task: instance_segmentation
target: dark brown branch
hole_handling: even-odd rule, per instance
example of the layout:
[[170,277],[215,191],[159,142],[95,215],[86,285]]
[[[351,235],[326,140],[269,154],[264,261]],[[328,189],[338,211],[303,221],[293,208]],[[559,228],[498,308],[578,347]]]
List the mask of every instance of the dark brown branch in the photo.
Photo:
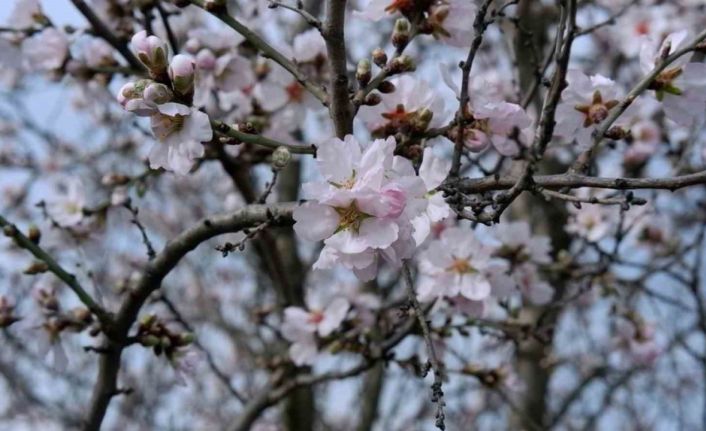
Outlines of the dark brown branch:
[[347,61],[344,29],[345,21],[346,0],[328,0],[326,4],[326,17],[323,28],[322,34],[325,40],[330,68],[330,101],[329,108],[337,136],[341,138],[353,131],[353,107],[349,99]]

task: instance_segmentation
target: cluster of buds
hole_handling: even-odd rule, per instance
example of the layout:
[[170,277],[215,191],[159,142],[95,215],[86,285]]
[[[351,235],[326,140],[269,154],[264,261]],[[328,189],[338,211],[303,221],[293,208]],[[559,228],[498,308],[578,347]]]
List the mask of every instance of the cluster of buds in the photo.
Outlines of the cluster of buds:
[[149,314],[140,320],[136,338],[140,344],[146,347],[152,348],[155,355],[159,356],[163,354],[168,360],[173,361],[181,355],[183,350],[193,343],[194,337],[192,333],[188,332],[179,332],[170,330],[155,314]]
[[74,333],[79,333],[89,329],[90,335],[94,336],[98,334],[100,330],[91,313],[86,307],[76,307],[66,311],[62,310],[61,306],[54,290],[52,289],[39,289],[34,292],[34,298],[41,310],[44,320],[42,327],[48,334],[50,340],[54,341],[58,340],[62,332],[68,331]]
[[0,329],[7,328],[21,319],[15,314],[15,305],[13,301],[6,296],[0,295]]
[[158,37],[153,35],[148,36],[144,30],[132,36],[132,45],[134,52],[150,73],[150,79],[143,79],[125,84],[118,93],[118,101],[125,109],[141,116],[149,116],[156,112],[158,106],[172,101],[191,105],[193,98],[196,65],[190,56],[181,54],[174,56],[169,63],[168,58],[168,45]]

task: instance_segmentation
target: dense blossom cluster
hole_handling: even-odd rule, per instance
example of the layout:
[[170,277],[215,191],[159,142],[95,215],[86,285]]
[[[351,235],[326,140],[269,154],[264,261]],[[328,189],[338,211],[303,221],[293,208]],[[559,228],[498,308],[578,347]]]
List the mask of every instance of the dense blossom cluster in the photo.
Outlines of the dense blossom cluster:
[[[586,413],[587,419],[567,419],[597,380],[610,384],[653,369],[671,378],[642,384],[663,387],[656,397],[676,393],[678,368],[692,371],[703,366],[704,295],[702,281],[706,168],[706,8],[700,0],[581,1],[375,0],[305,2],[257,0],[73,0],[87,22],[66,24],[49,13],[54,3],[16,0],[0,38],[0,140],[0,201],[0,226],[9,246],[0,251],[0,343],[19,355],[51,357],[53,373],[88,365],[89,353],[100,355],[100,377],[116,379],[93,392],[99,408],[142,384],[140,373],[150,375],[159,394],[207,369],[212,380],[198,378],[187,390],[204,397],[188,428],[218,429],[231,404],[213,414],[213,402],[230,395],[255,418],[288,396],[291,402],[281,415],[297,410],[313,384],[367,373],[393,388],[402,375],[433,375],[438,426],[451,417],[483,423],[485,411],[500,412],[488,429],[622,428]],[[110,425],[157,429],[169,422],[156,395],[144,391],[157,412],[149,425],[140,424],[129,403]],[[143,357],[124,354],[132,346],[171,365],[168,378]],[[394,429],[413,429],[424,407],[404,423],[383,403]],[[42,106],[58,87],[61,116]],[[654,423],[635,417],[626,428],[651,428]],[[651,402],[618,394],[615,405]],[[331,418],[330,429],[353,429],[352,423]],[[533,399],[547,400],[545,411],[535,412]],[[0,378],[9,358],[0,350]],[[37,84],[42,76],[53,83],[49,90]],[[447,401],[457,387],[464,400]],[[345,371],[352,360],[360,364],[350,376]],[[239,429],[269,424],[270,417]],[[492,389],[478,400],[469,395]],[[271,390],[260,396],[250,387]],[[629,394],[647,392],[636,385]]]

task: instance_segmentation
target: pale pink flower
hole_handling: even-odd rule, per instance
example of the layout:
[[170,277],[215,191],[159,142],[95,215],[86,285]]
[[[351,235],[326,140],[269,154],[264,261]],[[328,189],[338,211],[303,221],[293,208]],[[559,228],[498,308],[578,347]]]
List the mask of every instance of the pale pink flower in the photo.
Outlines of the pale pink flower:
[[416,13],[426,13],[433,35],[436,39],[453,46],[465,47],[470,45],[473,37],[473,26],[469,25],[474,21],[477,8],[473,2],[464,0],[435,0],[428,2],[423,6],[413,0],[370,0],[363,4],[363,9],[355,12],[355,15],[368,20],[376,21],[392,17],[399,17],[399,15],[410,16]]
[[61,68],[69,54],[69,42],[65,34],[61,31],[53,27],[48,27],[40,32],[24,40],[22,44],[22,52],[27,65],[30,70],[39,71],[52,71]]
[[91,38],[85,45],[82,50],[84,60],[86,65],[93,68],[97,68],[113,64],[115,60],[113,56],[113,48],[106,42],[102,39],[98,38]]
[[326,58],[327,52],[325,41],[320,32],[316,29],[311,29],[300,33],[294,37],[293,44],[293,55],[295,60],[299,63],[313,62],[314,61],[321,58]]
[[448,218],[452,213],[451,209],[440,192],[435,189],[442,184],[449,172],[451,165],[451,161],[435,155],[431,146],[424,149],[422,162],[419,168],[419,176],[424,183],[426,191],[422,201],[423,210],[411,218],[411,222],[414,228],[414,233],[413,235],[417,245],[421,245],[430,234],[434,224],[439,223]]
[[[661,101],[665,113],[668,118],[680,125],[689,128],[703,124],[706,117],[706,64],[699,62],[689,62],[692,55],[691,53],[682,56],[670,65],[652,82],[650,89],[654,90],[657,100]],[[671,54],[683,47],[688,41],[688,33],[685,29],[668,35],[662,43],[658,44],[653,40],[645,39],[640,55],[640,63],[644,73],[649,73],[658,63],[662,55],[666,53]]]
[[282,325],[282,334],[285,338],[293,343],[290,347],[290,355],[295,364],[300,365],[312,364],[316,358],[318,351],[316,336],[326,337],[333,333],[341,324],[345,318],[351,305],[344,297],[337,297],[326,303],[316,296],[307,295],[307,309],[293,306],[287,307],[284,311],[284,321]]
[[36,25],[45,23],[46,19],[39,0],[16,0],[15,5],[7,21],[8,25],[17,29],[27,29],[35,27]]
[[158,106],[158,112],[151,117],[151,125],[153,133],[159,141],[152,148],[149,155],[150,166],[154,169],[161,168],[173,171],[179,174],[186,174],[191,168],[194,160],[204,155],[204,149],[202,143],[210,141],[213,135],[208,115],[194,108],[179,104],[170,102]]
[[522,130],[530,126],[532,122],[522,107],[516,104],[502,101],[480,101],[472,103],[471,112],[473,119],[472,124],[464,130],[464,143],[469,150],[476,152],[484,150],[492,143],[493,147],[501,154],[507,156],[516,156],[519,152],[519,148],[516,142],[509,138],[514,129]]
[[584,149],[590,147],[592,140],[592,134],[609,115],[611,110],[618,105],[620,97],[620,90],[614,81],[600,75],[596,75],[589,77],[579,70],[570,69],[567,74],[568,87],[563,90],[561,102],[557,108],[555,134],[569,141],[575,139],[580,149]]
[[661,130],[657,124],[650,120],[642,120],[634,124],[630,129],[631,133],[632,139],[623,156],[625,165],[639,165],[645,162],[655,154],[662,141],[662,137]]
[[471,230],[458,227],[452,227],[443,231],[439,239],[431,242],[426,250],[419,255],[419,281],[418,294],[421,301],[429,301],[442,297],[453,297],[459,294],[473,301],[479,301],[488,297],[491,292],[491,274],[504,266],[502,262],[492,257],[492,249],[478,241]]
[[[438,92],[431,88],[427,82],[405,75],[391,81],[395,86],[395,91],[388,94],[383,94],[381,103],[374,106],[363,106],[360,110],[360,117],[366,125],[374,134],[384,136],[393,134],[398,131],[413,130],[424,130],[430,126],[435,127],[444,122],[444,103]],[[431,118],[424,118],[424,116],[431,116]]]
[[603,238],[611,232],[613,228],[611,221],[611,215],[605,206],[596,204],[582,204],[582,208],[578,209],[572,205],[567,205],[571,216],[565,228],[567,232],[576,234],[592,242],[596,242]]
[[495,253],[500,257],[507,259],[515,263],[522,263],[529,262],[537,264],[547,264],[551,262],[550,254],[551,248],[551,243],[549,237],[542,235],[532,235],[529,223],[525,221],[518,221],[501,224],[494,232],[494,236],[501,244]]
[[57,224],[63,227],[70,227],[78,225],[84,219],[84,210],[86,203],[86,196],[83,184],[80,180],[74,177],[70,177],[61,183],[62,188],[56,191],[54,195],[46,199],[46,208],[49,215]]
[[616,25],[609,27],[615,34],[615,41],[618,48],[627,56],[632,58],[639,54],[643,39],[646,37],[652,39],[661,39],[671,32],[675,30],[680,19],[673,4],[660,4],[658,5],[649,5],[633,7],[629,7],[624,15],[618,18]]

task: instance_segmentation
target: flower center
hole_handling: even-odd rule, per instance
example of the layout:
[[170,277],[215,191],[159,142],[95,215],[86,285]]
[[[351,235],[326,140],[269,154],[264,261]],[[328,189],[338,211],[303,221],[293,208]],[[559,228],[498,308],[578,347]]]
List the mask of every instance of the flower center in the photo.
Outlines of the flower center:
[[324,314],[322,311],[318,310],[312,310],[309,314],[308,322],[313,324],[317,324],[321,323],[324,319]]
[[650,27],[648,22],[644,20],[639,22],[635,25],[634,31],[639,35],[646,35],[649,33]]
[[583,114],[584,114],[584,120],[583,127],[587,128],[600,123],[606,119],[611,109],[619,104],[619,101],[614,99],[608,101],[604,101],[602,95],[599,90],[596,90],[593,95],[591,104],[579,105],[575,106],[575,110]]
[[384,9],[386,13],[392,14],[398,11],[403,14],[408,13],[413,11],[415,4],[414,0],[394,0]]
[[179,131],[183,128],[185,122],[186,116],[179,115],[171,116],[160,114],[155,125],[153,129],[159,140],[163,140],[169,136]]
[[339,225],[336,232],[351,229],[357,234],[363,221],[371,216],[359,210],[353,201],[351,205],[345,208],[335,208],[335,209],[339,216]]
[[511,261],[515,263],[521,263],[529,261],[530,257],[524,245],[518,245],[513,247],[504,245],[496,253],[498,257],[504,258]]
[[679,67],[676,68],[668,69],[660,73],[648,87],[648,89],[656,91],[656,96],[659,101],[662,101],[666,93],[679,96],[684,92],[674,85],[674,81],[683,73],[683,69]]
[[452,272],[460,275],[474,273],[478,271],[471,265],[469,260],[465,259],[455,258],[452,263],[447,269],[448,272]]
[[290,101],[294,102],[299,103],[303,101],[304,92],[304,88],[298,82],[294,82],[286,87],[286,91],[288,95]]

